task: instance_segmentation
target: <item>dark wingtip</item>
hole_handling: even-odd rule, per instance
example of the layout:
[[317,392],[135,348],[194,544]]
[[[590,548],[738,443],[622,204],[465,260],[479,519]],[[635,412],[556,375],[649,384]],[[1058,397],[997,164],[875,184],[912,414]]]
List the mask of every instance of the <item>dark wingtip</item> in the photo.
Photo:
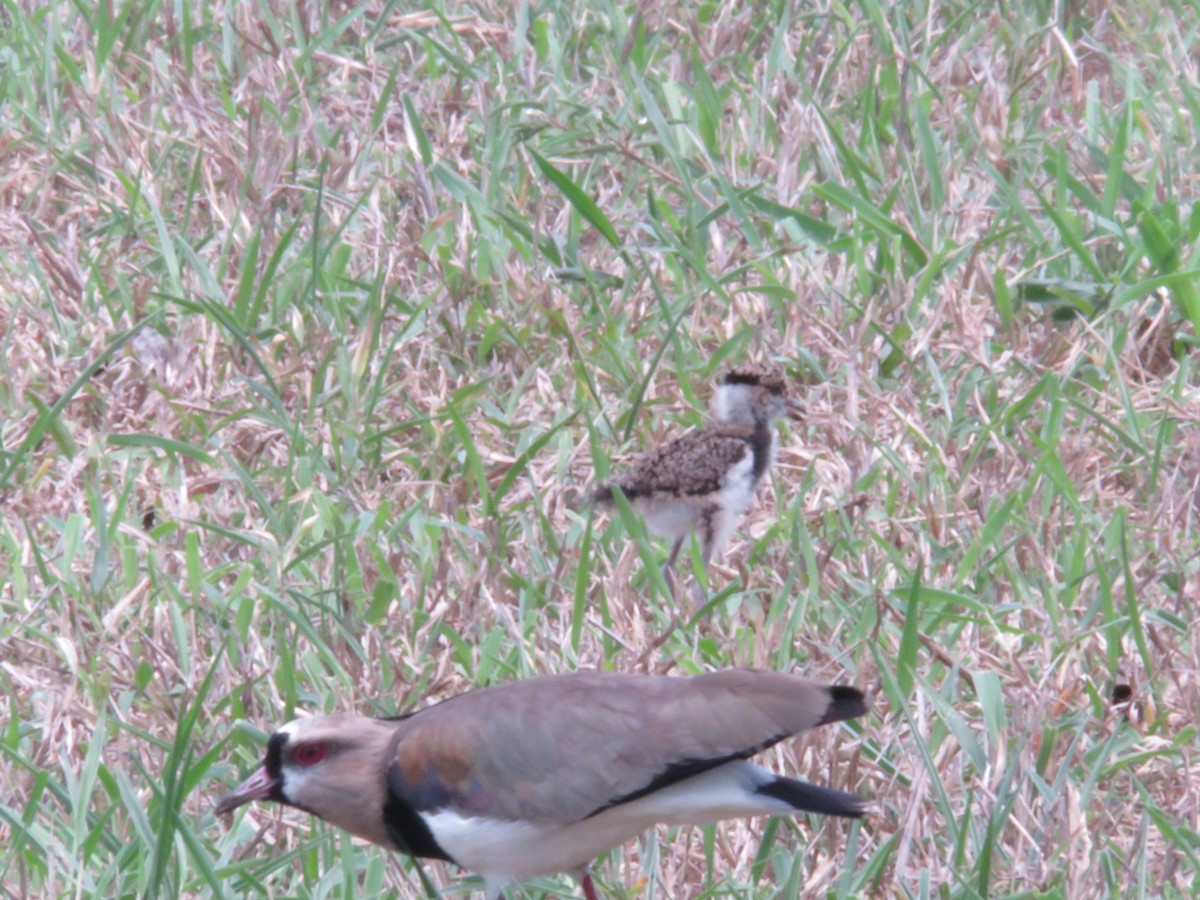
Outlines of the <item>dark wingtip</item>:
[[791,778],[779,777],[756,788],[758,793],[783,801],[796,810],[850,818],[860,818],[868,811],[869,801],[855,794],[811,784]]
[[843,685],[833,685],[828,688],[830,698],[830,702],[823,717],[818,724],[825,724],[857,717],[866,713],[868,708],[866,703],[864,694],[856,688]]

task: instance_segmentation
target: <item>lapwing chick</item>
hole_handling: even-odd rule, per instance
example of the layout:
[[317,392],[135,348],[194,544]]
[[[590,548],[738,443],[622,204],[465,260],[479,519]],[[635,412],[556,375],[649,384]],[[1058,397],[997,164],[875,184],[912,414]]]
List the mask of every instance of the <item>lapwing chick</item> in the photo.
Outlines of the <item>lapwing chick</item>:
[[773,672],[731,669],[690,677],[582,673],[548,676],[469,692],[402,717],[385,719],[346,714],[296,719],[270,736],[263,765],[215,806],[222,815],[252,800],[270,800],[303,809],[368,841],[415,856],[449,861],[483,876],[487,900],[499,900],[505,885],[529,878],[566,872],[578,877],[587,900],[597,900],[588,865],[598,856],[660,823],[709,824],[729,817],[815,813],[859,818],[866,802],[856,795],[778,775],[748,760],[752,755],[807,729],[866,713],[862,692],[848,686],[828,686]]
[[[674,542],[662,572],[674,592],[673,568],[682,546],[694,529],[699,537],[701,557],[706,573],[709,560],[721,553],[732,532],[751,503],[756,490],[773,461],[777,442],[773,422],[797,411],[788,397],[786,381],[776,369],[756,364],[743,364],[729,371],[717,389],[714,404],[716,423],[681,437],[638,458],[627,473],[600,487],[591,497],[598,507],[614,506],[614,488],[619,488],[635,511],[642,515],[649,530]],[[704,598],[697,588],[697,600]]]

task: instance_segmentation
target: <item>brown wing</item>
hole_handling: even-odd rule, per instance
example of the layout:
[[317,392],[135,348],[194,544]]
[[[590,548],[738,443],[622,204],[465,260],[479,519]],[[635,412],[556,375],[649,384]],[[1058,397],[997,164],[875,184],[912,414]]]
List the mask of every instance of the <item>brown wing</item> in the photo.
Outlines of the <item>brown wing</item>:
[[[632,469],[612,482],[631,500],[660,494],[692,496],[713,493],[721,488],[721,480],[730,469],[752,451],[753,430],[750,426],[728,425],[695,431],[639,457]],[[607,486],[597,496],[603,501],[605,491],[611,500],[611,486]]]
[[578,821],[594,813],[732,759],[746,757],[789,736],[822,723],[855,716],[865,711],[861,694],[850,688],[833,688],[775,673],[745,670],[730,670],[689,678],[592,674],[550,676],[465,694],[421,712],[402,723],[396,754],[398,776],[390,784],[418,811],[451,807],[465,814],[554,824]]

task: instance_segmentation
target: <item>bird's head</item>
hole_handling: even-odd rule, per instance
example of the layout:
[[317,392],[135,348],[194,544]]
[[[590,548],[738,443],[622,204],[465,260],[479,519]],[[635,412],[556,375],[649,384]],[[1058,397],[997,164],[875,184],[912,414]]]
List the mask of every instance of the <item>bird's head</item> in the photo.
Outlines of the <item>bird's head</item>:
[[371,842],[395,849],[384,823],[382,811],[386,796],[386,769],[388,752],[397,727],[396,722],[353,715],[334,715],[296,719],[281,727],[270,737],[262,766],[216,803],[215,812],[220,816],[254,800],[269,800],[300,808]]
[[787,383],[781,372],[773,367],[750,363],[744,363],[730,370],[717,390],[716,401],[716,418],[724,423],[767,424],[784,417],[800,418],[799,405],[790,397]]

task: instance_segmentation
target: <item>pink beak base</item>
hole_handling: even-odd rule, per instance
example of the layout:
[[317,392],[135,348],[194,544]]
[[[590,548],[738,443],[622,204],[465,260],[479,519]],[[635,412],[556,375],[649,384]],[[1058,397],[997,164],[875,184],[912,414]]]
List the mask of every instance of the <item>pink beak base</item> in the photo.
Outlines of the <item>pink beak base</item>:
[[268,799],[277,782],[270,776],[264,766],[256,771],[231,792],[222,797],[217,803],[214,810],[216,815],[223,815],[231,812],[238,807],[246,803],[256,800]]

